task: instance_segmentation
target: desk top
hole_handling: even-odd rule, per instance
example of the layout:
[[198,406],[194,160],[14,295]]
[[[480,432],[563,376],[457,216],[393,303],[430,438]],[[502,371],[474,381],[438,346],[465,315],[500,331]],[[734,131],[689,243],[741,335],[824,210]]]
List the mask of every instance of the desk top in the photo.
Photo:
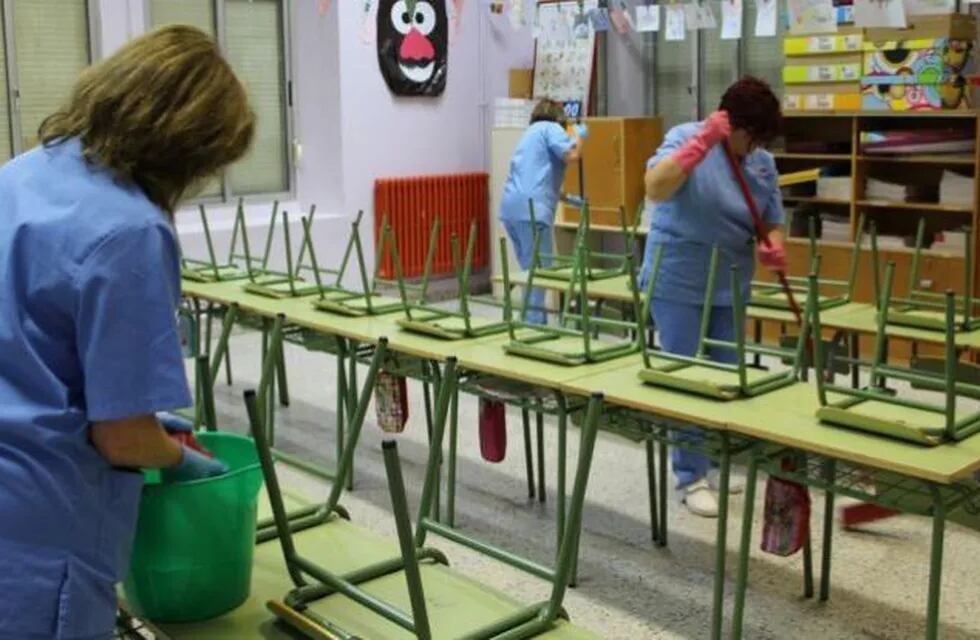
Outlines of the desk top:
[[323,312],[312,307],[314,296],[292,299],[273,299],[244,292],[241,282],[211,283],[184,282],[184,294],[223,304],[237,303],[246,311],[271,318],[283,312],[292,324],[362,342],[373,342],[388,336],[391,349],[418,357],[441,361],[452,355],[458,356],[460,367],[582,396],[602,391],[609,403],[718,429],[726,429],[752,437],[937,482],[950,483],[980,469],[980,434],[954,446],[924,447],[862,433],[821,425],[814,416],[818,405],[814,387],[803,383],[750,400],[722,402],[644,385],[636,375],[643,363],[638,353],[595,364],[569,367],[508,354],[502,348],[510,340],[507,334],[463,341],[448,341],[404,331],[396,323],[401,313],[355,318]]
[[766,441],[943,484],[966,478],[980,467],[980,434],[959,443],[929,447],[822,424],[814,417],[819,405],[814,385],[801,383],[754,398],[728,402],[719,401],[645,385],[637,376],[640,366],[610,370],[564,383],[562,387],[566,392],[581,395],[603,392],[608,403],[737,433]]
[[603,362],[574,366],[566,366],[507,353],[503,348],[510,340],[508,334],[473,344],[457,352],[460,367],[477,372],[490,374],[551,389],[559,390],[564,382],[584,376],[591,376],[614,368],[637,366],[641,360],[639,353],[619,357]]

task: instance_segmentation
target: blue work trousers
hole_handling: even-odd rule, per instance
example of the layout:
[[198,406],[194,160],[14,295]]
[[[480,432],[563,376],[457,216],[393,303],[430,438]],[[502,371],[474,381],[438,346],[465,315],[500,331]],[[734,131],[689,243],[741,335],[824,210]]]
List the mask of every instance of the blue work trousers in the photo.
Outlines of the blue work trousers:
[[[655,298],[652,305],[652,314],[663,351],[686,356],[695,356],[698,347],[702,310],[702,306],[674,302]],[[711,466],[711,460],[703,454],[675,446],[672,450],[672,466],[677,482],[677,488],[683,488],[705,477]],[[712,339],[734,341],[734,319],[731,305],[712,306],[707,336]],[[731,363],[736,362],[736,354],[734,350],[709,348],[708,356],[715,361]],[[701,430],[693,428],[682,436],[682,440],[698,443],[703,437]]]
[[[523,270],[529,270],[534,254],[534,234],[531,221],[523,221],[503,220],[502,223],[511,241],[519,264]],[[545,290],[540,288],[534,288],[530,295],[526,317],[526,321],[537,324],[547,324],[547,313],[545,305]],[[540,223],[536,224],[539,237],[539,251],[549,256],[553,251],[553,231],[551,225]],[[544,258],[541,266],[550,266],[550,258]]]

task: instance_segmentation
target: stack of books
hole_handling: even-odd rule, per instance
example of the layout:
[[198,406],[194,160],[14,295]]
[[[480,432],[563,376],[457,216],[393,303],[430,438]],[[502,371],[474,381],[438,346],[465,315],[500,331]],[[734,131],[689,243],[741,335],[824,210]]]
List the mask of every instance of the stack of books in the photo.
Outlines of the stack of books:
[[939,201],[943,204],[971,206],[974,202],[974,181],[973,177],[963,176],[951,171],[947,170],[943,172],[939,188],[940,190]]
[[904,130],[866,131],[860,133],[860,145],[861,153],[871,155],[924,154],[973,153],[975,148],[975,140],[973,132],[961,130]]
[[817,181],[816,193],[817,197],[829,199],[844,200],[851,200],[853,178],[849,176],[830,177],[832,176],[821,176]]
[[906,200],[906,185],[888,182],[873,178],[868,178],[866,185],[865,196],[867,200],[890,202],[900,202]]

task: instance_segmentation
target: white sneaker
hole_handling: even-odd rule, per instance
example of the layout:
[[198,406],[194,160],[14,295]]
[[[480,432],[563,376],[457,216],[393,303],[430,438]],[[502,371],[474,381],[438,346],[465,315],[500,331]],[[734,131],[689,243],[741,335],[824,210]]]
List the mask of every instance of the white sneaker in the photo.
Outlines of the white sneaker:
[[[730,471],[729,478],[729,494],[740,494],[744,492],[745,486],[745,477],[732,471]],[[708,484],[712,491],[718,492],[720,488],[720,469],[713,468],[708,471],[707,478]]]
[[677,490],[681,503],[685,505],[690,512],[701,517],[712,518],[717,517],[719,508],[717,499],[714,492],[711,489],[706,479],[701,480]]

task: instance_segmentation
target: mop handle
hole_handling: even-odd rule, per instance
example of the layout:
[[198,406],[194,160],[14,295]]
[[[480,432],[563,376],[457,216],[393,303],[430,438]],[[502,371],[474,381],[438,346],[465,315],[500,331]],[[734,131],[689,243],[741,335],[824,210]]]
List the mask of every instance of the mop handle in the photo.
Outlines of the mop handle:
[[[741,169],[727,140],[723,143],[725,152],[752,218],[758,241],[767,248],[771,248],[772,244],[765,231],[760,213]],[[784,271],[776,271],[777,277],[787,298],[789,306],[795,317],[798,324],[802,325],[802,314],[787,279]]]

